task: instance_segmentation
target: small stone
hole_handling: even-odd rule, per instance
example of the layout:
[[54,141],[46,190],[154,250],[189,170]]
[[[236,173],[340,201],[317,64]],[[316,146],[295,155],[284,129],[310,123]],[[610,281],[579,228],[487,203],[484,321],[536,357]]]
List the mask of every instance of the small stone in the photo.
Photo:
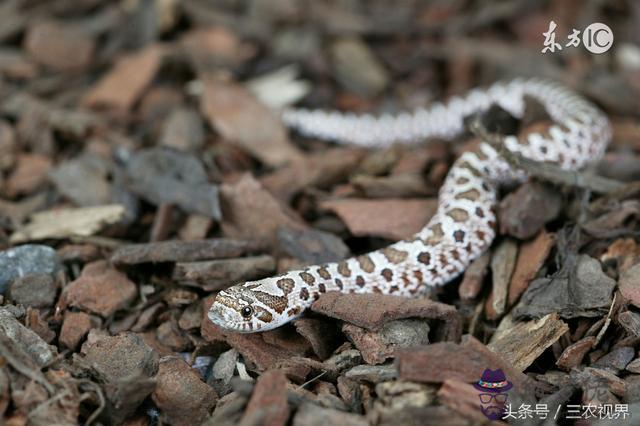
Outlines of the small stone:
[[55,302],[58,287],[51,275],[38,274],[36,275],[26,275],[15,280],[10,287],[9,294],[12,300],[16,303],[27,307],[42,308],[52,306]]
[[66,287],[63,294],[69,305],[95,313],[105,317],[109,316],[118,310],[126,307],[137,297],[137,287],[125,274],[111,267],[104,261],[96,261],[85,266],[80,277]]
[[83,312],[73,312],[67,311],[65,314],[59,337],[59,342],[66,347],[74,351],[75,351],[81,341],[88,333],[92,326],[91,317],[87,314]]
[[0,294],[2,294],[7,290],[9,285],[17,278],[32,274],[47,274],[52,275],[56,273],[61,267],[60,261],[55,250],[47,246],[30,244],[20,246],[1,252],[0,253]]
[[211,410],[216,404],[218,396],[212,388],[202,381],[197,373],[183,360],[174,356],[170,356],[160,359],[158,373],[156,377],[156,385],[151,398],[161,411],[161,419],[169,424],[179,426],[202,424],[207,418]]

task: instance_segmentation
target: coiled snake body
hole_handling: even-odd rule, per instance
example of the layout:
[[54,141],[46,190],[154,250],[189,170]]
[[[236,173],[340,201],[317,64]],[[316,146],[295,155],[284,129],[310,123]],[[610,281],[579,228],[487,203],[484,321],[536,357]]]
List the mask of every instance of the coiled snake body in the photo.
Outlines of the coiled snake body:
[[[364,293],[375,292],[412,297],[432,286],[445,284],[463,272],[470,262],[488,249],[495,235],[497,191],[500,185],[522,181],[527,178],[523,171],[513,169],[489,144],[481,143],[476,151],[464,153],[452,166],[439,193],[439,205],[436,213],[423,229],[410,239],[397,242],[383,249],[338,262],[312,266],[275,277],[239,284],[220,292],[208,313],[210,320],[223,328],[240,332],[252,332],[273,329],[298,317],[322,293],[331,291]],[[606,116],[586,100],[556,84],[538,80],[516,80],[508,83],[497,83],[485,90],[474,89],[464,97],[455,97],[447,102],[399,116],[378,118],[301,110],[288,110],[283,115],[284,123],[306,135],[369,147],[381,146],[395,142],[411,143],[429,137],[451,138],[464,131],[464,117],[483,111],[495,103],[515,117],[521,117],[524,109],[524,97],[528,95],[540,102],[555,123],[542,132],[504,138],[504,148],[533,160],[555,163],[565,169],[577,169],[601,157],[611,136],[611,130]]]

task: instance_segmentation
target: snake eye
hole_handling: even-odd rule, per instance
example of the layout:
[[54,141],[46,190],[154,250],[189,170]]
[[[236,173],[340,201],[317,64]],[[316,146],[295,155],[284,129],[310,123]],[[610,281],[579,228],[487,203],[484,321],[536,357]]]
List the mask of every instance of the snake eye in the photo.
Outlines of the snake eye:
[[252,307],[248,306],[244,306],[241,311],[241,315],[245,318],[249,318],[253,314],[253,310]]

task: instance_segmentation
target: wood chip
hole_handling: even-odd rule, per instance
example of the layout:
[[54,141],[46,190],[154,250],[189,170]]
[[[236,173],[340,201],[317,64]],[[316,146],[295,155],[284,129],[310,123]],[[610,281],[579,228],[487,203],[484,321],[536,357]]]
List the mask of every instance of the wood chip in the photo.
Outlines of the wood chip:
[[289,141],[283,125],[274,113],[261,104],[243,87],[233,83],[222,82],[209,78],[204,84],[204,91],[201,104],[202,111],[212,125],[224,139],[236,143],[267,165],[273,167],[298,159],[301,155],[298,151]]
[[499,354],[514,365],[518,370],[523,371],[528,367],[550,346],[569,330],[568,326],[564,321],[560,320],[557,314],[549,314],[539,320],[519,323],[499,334],[494,335],[488,346],[494,352]]
[[320,207],[333,211],[345,222],[351,233],[355,236],[376,236],[396,240],[408,238],[423,228],[430,218],[434,215],[437,208],[437,199],[417,200],[391,199],[377,200],[355,199],[344,199],[342,200],[331,200],[322,202]]
[[14,232],[10,237],[11,243],[17,243],[52,238],[67,238],[77,236],[90,236],[96,234],[106,226],[118,222],[123,219],[125,211],[124,206],[117,204],[109,205],[71,209],[52,210],[33,214],[30,223]]

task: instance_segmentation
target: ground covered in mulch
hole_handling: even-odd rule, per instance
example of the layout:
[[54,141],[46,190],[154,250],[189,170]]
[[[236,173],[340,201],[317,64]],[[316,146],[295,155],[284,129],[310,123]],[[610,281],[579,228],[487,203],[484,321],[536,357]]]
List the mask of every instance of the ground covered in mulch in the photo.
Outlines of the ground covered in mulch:
[[[573,406],[626,404],[630,415],[640,417],[640,248],[637,243],[640,215],[640,6],[634,1],[590,2],[501,2],[345,2],[158,0],[9,1],[0,3],[0,422],[9,425],[93,424],[256,425],[476,424],[487,421],[480,410],[476,383],[486,368],[502,370],[513,386],[508,399],[514,409],[544,405],[564,424]],[[382,295],[323,295],[303,318],[274,331],[243,335],[222,331],[207,320],[206,312],[218,291],[238,282],[265,277],[300,266],[337,260],[382,247],[417,232],[435,211],[437,192],[454,158],[479,143],[471,133],[452,142],[431,140],[413,147],[394,146],[374,151],[334,145],[287,132],[274,111],[291,104],[364,112],[399,112],[502,79],[522,76],[548,77],[565,83],[597,103],[613,121],[614,137],[606,157],[589,173],[568,175],[529,164],[534,179],[517,188],[508,188],[498,209],[500,233],[490,252],[475,261],[460,279],[421,298],[406,299]],[[612,50],[602,55],[589,54],[582,46],[541,54],[551,19],[557,24],[557,41],[593,22],[608,22],[616,36]],[[516,132],[529,132],[549,123],[544,111],[531,104],[521,123],[495,110],[483,119],[488,130],[507,123]]]

